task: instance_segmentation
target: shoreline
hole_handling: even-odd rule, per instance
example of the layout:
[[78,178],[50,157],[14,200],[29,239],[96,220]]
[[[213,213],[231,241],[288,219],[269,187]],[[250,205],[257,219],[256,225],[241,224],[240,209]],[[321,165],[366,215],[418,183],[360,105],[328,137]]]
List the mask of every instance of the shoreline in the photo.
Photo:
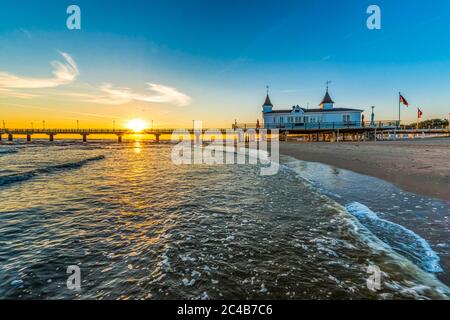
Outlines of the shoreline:
[[300,142],[294,141],[280,142],[280,153],[289,156],[305,161],[321,163],[362,174],[375,177],[390,182],[404,190],[409,192],[421,194],[450,202],[450,138],[435,138],[431,139],[393,141],[328,143],[320,142]]
[[[280,153],[304,161],[321,163],[343,169],[385,180],[406,191],[424,195],[450,202],[450,137],[448,138],[435,138],[411,140],[352,142],[308,142],[294,141],[280,142]],[[9,146],[16,144],[2,141],[0,145]]]

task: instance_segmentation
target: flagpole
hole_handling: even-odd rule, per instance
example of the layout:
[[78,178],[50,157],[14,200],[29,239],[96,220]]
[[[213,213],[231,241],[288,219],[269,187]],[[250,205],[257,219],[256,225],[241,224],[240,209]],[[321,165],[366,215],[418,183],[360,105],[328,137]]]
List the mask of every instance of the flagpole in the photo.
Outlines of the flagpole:
[[421,109],[417,108],[417,131],[419,128],[419,110]]
[[399,95],[398,99],[399,103],[398,110],[398,127],[400,130],[400,125],[401,117],[400,119],[401,113],[400,115],[401,110],[400,112],[401,108],[401,94],[399,91]]

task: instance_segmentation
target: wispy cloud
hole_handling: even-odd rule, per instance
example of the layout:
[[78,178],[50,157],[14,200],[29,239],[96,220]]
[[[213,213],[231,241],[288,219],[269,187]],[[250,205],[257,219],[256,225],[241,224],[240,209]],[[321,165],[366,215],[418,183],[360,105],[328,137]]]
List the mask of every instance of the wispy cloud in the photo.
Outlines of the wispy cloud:
[[68,84],[76,80],[76,79],[79,74],[79,70],[77,65],[73,58],[68,54],[63,52],[59,52],[63,58],[65,62],[57,61],[52,61],[51,64],[53,68],[53,77],[49,78],[37,78],[21,76],[6,72],[0,72],[0,89],[29,89],[52,88]]
[[302,91],[299,89],[284,89],[280,91],[283,93],[296,93]]
[[136,101],[173,104],[179,106],[185,106],[191,103],[191,98],[185,94],[172,87],[154,83],[147,83],[148,92],[142,93],[138,93],[127,87],[114,87],[111,83],[107,83],[100,86],[98,94],[81,94],[90,102],[104,104],[124,104]]
[[[64,95],[80,98],[85,101],[94,103],[116,105],[130,103],[136,101],[155,103],[165,103],[180,106],[190,105],[191,97],[177,90],[176,88],[156,83],[146,83],[146,91],[142,92],[138,92],[128,87],[117,87],[109,83],[106,83],[98,87],[91,87],[89,91],[85,91],[80,93],[74,92],[67,93]],[[77,65],[74,59],[67,53],[59,51],[64,61],[52,61],[53,71],[53,77],[45,78],[40,78],[28,77],[0,71],[0,96],[7,96],[25,99],[31,99],[39,96],[36,92],[37,89],[53,88],[69,84],[75,81],[80,73]]]
[[38,96],[38,95],[33,94],[25,92],[21,92],[9,89],[4,88],[0,88],[0,95],[2,96],[6,96],[18,98],[23,99],[31,99]]
[[20,29],[20,33],[21,31],[28,39],[32,39],[33,38],[32,34],[29,30],[25,29]]

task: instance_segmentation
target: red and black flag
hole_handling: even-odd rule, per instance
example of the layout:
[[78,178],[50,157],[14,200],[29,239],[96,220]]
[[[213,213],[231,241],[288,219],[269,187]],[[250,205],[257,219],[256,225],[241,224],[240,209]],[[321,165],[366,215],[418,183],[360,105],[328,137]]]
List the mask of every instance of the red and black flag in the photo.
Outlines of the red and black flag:
[[409,104],[405,98],[400,94],[399,95],[400,103],[406,106],[409,106]]
[[423,113],[418,107],[418,119],[421,119],[423,114]]

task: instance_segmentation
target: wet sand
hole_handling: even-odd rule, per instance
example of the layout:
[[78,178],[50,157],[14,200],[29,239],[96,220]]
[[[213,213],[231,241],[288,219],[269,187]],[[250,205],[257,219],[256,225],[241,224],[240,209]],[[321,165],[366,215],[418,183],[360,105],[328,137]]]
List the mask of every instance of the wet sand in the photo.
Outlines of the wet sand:
[[308,143],[292,141],[286,142],[280,142],[280,153],[302,160],[314,162],[319,162],[386,180],[407,191],[450,201],[450,138],[428,139],[397,141],[363,142],[342,142],[336,143],[312,142]]

